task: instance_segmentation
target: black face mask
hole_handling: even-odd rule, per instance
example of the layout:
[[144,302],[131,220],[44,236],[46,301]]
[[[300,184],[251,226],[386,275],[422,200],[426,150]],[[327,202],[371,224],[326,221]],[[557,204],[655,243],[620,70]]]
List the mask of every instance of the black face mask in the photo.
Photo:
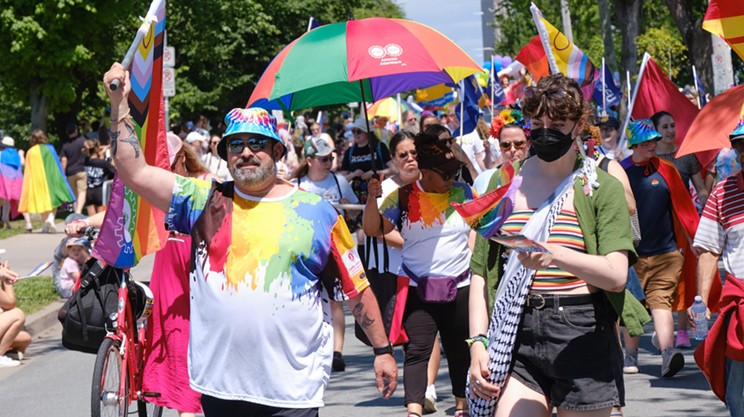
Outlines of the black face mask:
[[546,162],[552,162],[558,159],[567,153],[573,144],[572,138],[570,134],[565,134],[559,130],[547,128],[539,128],[531,131],[532,149],[538,158]]

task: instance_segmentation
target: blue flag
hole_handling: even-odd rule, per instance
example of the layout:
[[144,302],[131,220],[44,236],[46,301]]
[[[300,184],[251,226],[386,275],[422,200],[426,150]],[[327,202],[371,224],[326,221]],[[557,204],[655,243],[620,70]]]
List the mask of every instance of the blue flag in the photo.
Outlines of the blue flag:
[[[492,71],[488,81],[487,90],[486,90],[489,95],[489,99],[493,96],[493,106],[497,106],[501,104],[506,98],[505,93],[502,87],[501,82],[498,77],[494,72],[492,66]],[[493,94],[491,95],[492,90],[493,88]]]
[[697,73],[697,71],[694,72],[695,84],[695,88],[697,89],[698,95],[700,102],[700,106],[703,107],[707,102],[706,98],[706,94],[703,88],[703,85]]
[[[619,104],[622,98],[622,93],[615,83],[611,72],[608,66],[605,66],[604,80],[607,88],[606,97],[607,107],[613,106]],[[601,106],[603,103],[603,86],[601,75],[596,81],[595,88],[593,95],[594,100]]]
[[464,103],[464,115],[459,114],[461,106],[458,104],[456,108],[456,114],[460,122],[463,126],[464,135],[472,132],[476,129],[477,122],[481,115],[481,112],[479,106],[479,101],[483,96],[483,91],[473,75],[471,75],[463,80],[460,85],[462,93],[462,99]]

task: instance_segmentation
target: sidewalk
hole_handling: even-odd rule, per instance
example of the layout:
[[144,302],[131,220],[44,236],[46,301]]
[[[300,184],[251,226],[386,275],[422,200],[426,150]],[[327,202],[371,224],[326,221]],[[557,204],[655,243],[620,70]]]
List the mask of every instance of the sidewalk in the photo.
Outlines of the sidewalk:
[[[9,238],[0,240],[0,249],[4,249],[6,253],[0,254],[0,261],[9,261],[10,268],[22,275],[32,270],[42,262],[53,260],[54,250],[65,237],[63,222],[58,222],[56,226],[58,233],[54,234],[44,234],[38,229],[31,233],[20,234]],[[26,321],[26,328],[33,337],[45,330],[56,321],[57,312],[63,303],[61,299],[40,310],[27,316]],[[143,258],[137,266],[131,270],[132,276],[139,281],[149,281],[155,255],[150,255]],[[52,274],[47,270],[42,274],[47,276]]]

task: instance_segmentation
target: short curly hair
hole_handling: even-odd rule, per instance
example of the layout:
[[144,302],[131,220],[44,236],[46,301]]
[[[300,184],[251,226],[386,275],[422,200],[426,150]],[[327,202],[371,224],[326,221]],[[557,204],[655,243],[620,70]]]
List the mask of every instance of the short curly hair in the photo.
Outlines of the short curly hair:
[[540,79],[536,87],[525,89],[525,95],[523,111],[527,118],[539,118],[546,115],[552,120],[567,120],[576,122],[580,121],[588,123],[591,121],[591,108],[584,99],[583,93],[576,81],[561,74],[553,74]]

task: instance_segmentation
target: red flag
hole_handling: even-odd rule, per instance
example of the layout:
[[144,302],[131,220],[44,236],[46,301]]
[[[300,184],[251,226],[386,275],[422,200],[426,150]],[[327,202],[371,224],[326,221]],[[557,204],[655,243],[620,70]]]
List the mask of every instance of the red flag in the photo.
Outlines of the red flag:
[[538,36],[534,36],[527,45],[522,48],[516,56],[515,59],[527,67],[527,68],[536,82],[541,78],[550,74],[550,70],[548,60],[543,48],[540,37]]
[[[633,106],[632,116],[636,119],[643,118],[649,118],[654,114],[660,111],[666,111],[673,116],[676,126],[675,145],[680,146],[690,127],[700,111],[678,88],[664,73],[662,69],[655,63],[653,59],[649,57],[642,75]],[[707,166],[715,157],[717,151],[711,151],[696,154],[702,166]]]

